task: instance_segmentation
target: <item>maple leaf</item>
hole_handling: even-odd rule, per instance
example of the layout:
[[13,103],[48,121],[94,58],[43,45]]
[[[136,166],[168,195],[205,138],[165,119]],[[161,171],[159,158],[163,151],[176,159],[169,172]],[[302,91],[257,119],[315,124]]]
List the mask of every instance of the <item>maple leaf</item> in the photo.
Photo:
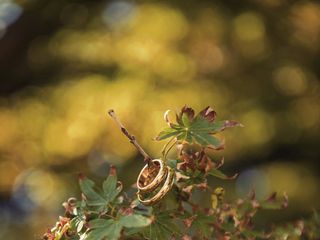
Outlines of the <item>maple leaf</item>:
[[223,121],[215,121],[217,113],[211,107],[207,107],[201,111],[196,116],[194,111],[191,107],[184,106],[178,114],[176,114],[176,123],[170,122],[168,118],[168,110],[164,116],[169,126],[169,127],[160,132],[155,139],[159,141],[172,137],[176,138],[178,142],[196,143],[201,145],[207,147],[214,149],[222,149],[224,145],[224,142],[213,135],[226,129],[232,127],[243,126],[242,124],[236,121],[225,120]]

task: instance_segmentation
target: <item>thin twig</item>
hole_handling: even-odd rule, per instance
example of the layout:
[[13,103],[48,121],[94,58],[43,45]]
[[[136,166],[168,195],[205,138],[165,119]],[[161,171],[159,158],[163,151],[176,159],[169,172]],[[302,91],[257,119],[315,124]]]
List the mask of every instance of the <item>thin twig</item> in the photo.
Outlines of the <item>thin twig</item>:
[[123,125],[117,117],[114,111],[112,109],[108,111],[108,113],[116,122],[119,125],[122,132],[137,149],[144,157],[144,161],[147,162],[148,166],[150,167],[153,163],[151,158],[144,150],[139,144],[136,139],[134,135],[131,135],[128,131]]

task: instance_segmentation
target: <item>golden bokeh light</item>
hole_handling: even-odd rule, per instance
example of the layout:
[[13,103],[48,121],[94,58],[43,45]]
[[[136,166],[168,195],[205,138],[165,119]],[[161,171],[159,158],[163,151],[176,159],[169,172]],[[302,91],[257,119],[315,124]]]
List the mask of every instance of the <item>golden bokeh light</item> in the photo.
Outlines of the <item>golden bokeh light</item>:
[[132,33],[140,38],[145,39],[143,38],[152,39],[156,39],[162,42],[168,42],[177,41],[183,38],[186,34],[188,29],[188,25],[186,20],[182,13],[178,9],[170,8],[164,5],[150,4],[144,4],[139,7],[137,16],[134,18],[131,29]]
[[1,192],[10,192],[12,187],[12,184],[22,169],[21,168],[18,164],[14,162],[14,159],[1,159],[0,164],[0,186]]
[[[313,202],[313,199],[316,198],[317,192],[317,188],[315,178],[312,172],[305,168],[294,164],[288,163],[274,163],[265,168],[266,174],[270,181],[270,188],[279,193],[287,193],[289,197],[300,203]],[[302,207],[303,208],[307,207],[304,204]],[[312,208],[312,206],[309,207]]]
[[320,7],[319,3],[313,2],[302,2],[294,5],[291,10],[291,14],[290,19],[292,26],[292,30],[293,40],[294,40],[308,47],[316,50],[319,49],[319,44],[317,44],[320,38]]
[[236,38],[237,38],[241,41],[246,42],[253,42],[258,41],[264,38],[265,32],[265,27],[263,21],[260,16],[255,13],[250,12],[246,12],[238,16],[234,21],[234,30]]
[[247,126],[248,126],[244,134],[245,139],[251,144],[256,145],[258,146],[262,144],[266,144],[268,142],[274,137],[275,133],[274,119],[265,112],[264,112],[260,110],[253,110],[244,114],[242,118],[242,122]]
[[13,191],[19,191],[19,188],[23,187],[26,190],[27,196],[33,203],[42,207],[49,207],[55,204],[59,204],[59,201],[61,201],[61,194],[64,194],[65,189],[62,188],[62,184],[60,180],[52,173],[47,171],[42,170],[28,169],[21,173],[16,179],[13,187]]
[[[194,3],[131,1],[100,1],[71,3],[65,0],[51,1],[16,1],[25,12],[10,30],[8,22],[14,15],[5,18],[0,14],[0,57],[1,65],[0,122],[0,188],[5,204],[14,204],[23,213],[14,219],[25,218],[29,232],[42,232],[46,226],[39,219],[56,217],[64,199],[79,192],[76,186],[76,173],[83,172],[100,180],[105,177],[110,163],[119,166],[119,174],[127,166],[143,159],[120,131],[115,123],[107,114],[107,110],[114,109],[121,120],[148,153],[155,158],[161,157],[162,142],[153,141],[154,136],[166,125],[162,114],[169,109],[176,111],[186,104],[198,111],[209,105],[217,111],[217,120],[238,120],[246,127],[224,132],[219,137],[226,140],[226,148],[223,152],[210,151],[216,161],[224,154],[227,168],[252,173],[261,187],[261,195],[273,190],[287,192],[295,206],[289,211],[303,211],[298,205],[307,203],[319,207],[317,196],[319,177],[313,170],[318,158],[318,150],[320,110],[320,90],[318,69],[320,32],[320,6],[319,2],[301,1],[290,4],[288,0],[252,0],[231,5],[223,1]],[[0,203],[0,216],[3,208],[9,207]]]
[[2,130],[0,134],[0,149],[10,149],[11,145],[17,140],[19,134],[19,124],[14,112],[8,109],[0,109],[0,125],[2,126]]
[[276,87],[282,94],[287,95],[300,95],[304,93],[307,89],[308,85],[308,81],[303,70],[298,67],[292,66],[285,66],[276,70],[274,74],[274,82]]
[[235,43],[239,48],[243,56],[250,57],[258,57],[265,53],[267,46],[264,21],[260,15],[254,12],[244,12],[235,18],[233,23],[234,31],[234,39]]

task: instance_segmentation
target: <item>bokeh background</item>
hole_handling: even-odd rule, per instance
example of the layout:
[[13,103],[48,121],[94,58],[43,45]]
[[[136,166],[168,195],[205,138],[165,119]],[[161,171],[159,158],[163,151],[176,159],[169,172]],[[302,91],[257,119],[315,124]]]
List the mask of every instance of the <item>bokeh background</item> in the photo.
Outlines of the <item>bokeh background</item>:
[[165,124],[161,115],[168,109],[177,110],[187,103],[198,111],[210,104],[218,113],[218,118],[240,120],[246,128],[228,130],[224,134],[227,145],[223,152],[226,162],[224,169],[228,173],[241,173],[237,180],[225,183],[214,179],[210,184],[214,186],[224,186],[227,190],[227,198],[231,200],[245,195],[252,188],[256,188],[257,195],[261,198],[274,190],[280,192],[286,191],[290,200],[289,208],[283,211],[266,213],[256,221],[263,226],[267,221],[280,222],[309,216],[311,210],[320,208],[319,188],[319,172],[320,68],[320,2],[314,1],[262,0],[170,1],[26,0],[0,0],[0,239],[38,239],[63,211],[61,203],[70,196],[80,196],[77,184],[77,173],[82,172],[99,182],[107,175],[109,163],[117,165],[120,177],[128,188],[134,182],[142,163],[142,158],[117,128],[114,122],[106,116],[107,109],[114,108],[123,122],[152,156],[159,157],[162,144],[151,140]]

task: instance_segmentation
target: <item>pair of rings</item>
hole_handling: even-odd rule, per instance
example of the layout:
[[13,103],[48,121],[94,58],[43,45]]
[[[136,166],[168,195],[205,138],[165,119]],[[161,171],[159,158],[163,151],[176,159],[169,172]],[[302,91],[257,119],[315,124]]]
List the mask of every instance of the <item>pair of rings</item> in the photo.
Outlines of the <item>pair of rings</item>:
[[143,205],[148,206],[152,205],[160,201],[171,189],[174,182],[174,171],[161,160],[159,159],[155,159],[151,161],[154,163],[153,166],[149,167],[148,164],[144,166],[139,175],[137,179],[137,184],[138,190],[137,195],[138,199]]

